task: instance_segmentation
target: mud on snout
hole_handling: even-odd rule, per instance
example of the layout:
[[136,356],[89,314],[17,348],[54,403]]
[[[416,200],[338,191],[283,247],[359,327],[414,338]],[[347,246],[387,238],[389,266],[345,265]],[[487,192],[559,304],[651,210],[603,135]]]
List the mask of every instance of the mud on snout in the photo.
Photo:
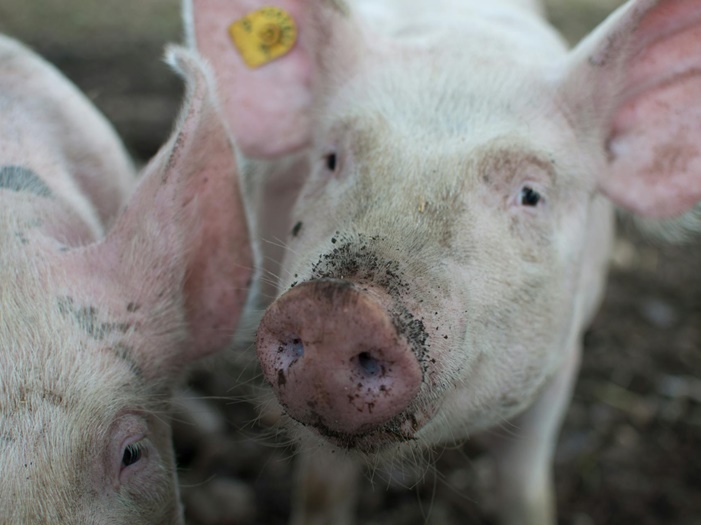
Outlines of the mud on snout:
[[431,416],[433,410],[420,400],[431,366],[429,337],[422,320],[416,317],[400,300],[406,289],[397,262],[382,261],[366,248],[348,243],[334,248],[330,253],[321,256],[309,280],[295,284],[268,308],[261,322],[257,336],[257,352],[265,376],[289,416],[324,437],[337,447],[371,454],[389,445],[410,441]]

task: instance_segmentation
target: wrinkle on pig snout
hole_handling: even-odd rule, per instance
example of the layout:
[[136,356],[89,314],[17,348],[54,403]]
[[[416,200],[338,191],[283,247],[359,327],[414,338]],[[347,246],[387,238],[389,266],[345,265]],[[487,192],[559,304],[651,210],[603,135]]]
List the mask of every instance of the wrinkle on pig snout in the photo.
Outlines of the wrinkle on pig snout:
[[350,281],[331,279],[318,279],[299,284],[279,298],[267,311],[260,325],[257,340],[258,354],[264,373],[292,418],[304,424],[313,426],[322,433],[352,436],[373,432],[400,416],[415,399],[423,380],[422,367],[405,334],[397,328],[397,323],[382,300],[376,298]]

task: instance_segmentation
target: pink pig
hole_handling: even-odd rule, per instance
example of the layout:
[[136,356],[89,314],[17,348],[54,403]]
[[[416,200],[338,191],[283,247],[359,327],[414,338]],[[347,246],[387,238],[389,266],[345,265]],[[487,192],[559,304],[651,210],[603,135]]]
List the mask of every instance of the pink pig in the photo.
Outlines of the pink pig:
[[[259,361],[303,446],[306,484],[300,494],[296,523],[348,523],[355,468],[323,450],[342,450],[369,460],[411,455],[433,445],[461,440],[501,424],[513,430],[512,438],[491,440],[500,479],[500,507],[503,524],[545,525],[555,523],[551,470],[555,441],[578,368],[582,335],[601,301],[614,229],[614,205],[657,223],[698,229],[701,194],[701,0],[634,0],[625,4],[571,52],[545,19],[537,0],[274,0],[194,0],[184,2],[190,40],[212,63],[222,92],[223,108],[247,161],[246,183],[257,217],[254,228],[269,270],[280,275],[275,300],[264,315],[256,338]],[[227,25],[265,4],[283,8],[296,22],[299,40],[289,53],[257,69],[247,68],[228,37]],[[311,486],[325,489],[311,498]]]
[[235,154],[225,125],[221,122],[208,71],[191,52],[171,49],[168,60],[187,79],[187,99],[171,139],[148,165],[135,192],[127,199],[135,180],[131,164],[113,130],[82,95],[50,65],[16,42],[0,36],[0,329],[0,523],[174,525],[182,522],[168,418],[171,392],[183,370],[193,360],[228,347],[246,297],[252,266],[246,222],[239,193]]

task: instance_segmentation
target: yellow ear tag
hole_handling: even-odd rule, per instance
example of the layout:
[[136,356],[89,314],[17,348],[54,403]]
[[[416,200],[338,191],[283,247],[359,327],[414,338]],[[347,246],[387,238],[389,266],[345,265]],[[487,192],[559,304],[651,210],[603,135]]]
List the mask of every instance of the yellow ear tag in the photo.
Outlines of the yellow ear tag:
[[236,47],[247,66],[254,68],[261,66],[287,53],[294,46],[297,36],[297,29],[293,18],[282,9],[274,7],[264,7],[247,15],[231,24],[229,28],[229,33]]

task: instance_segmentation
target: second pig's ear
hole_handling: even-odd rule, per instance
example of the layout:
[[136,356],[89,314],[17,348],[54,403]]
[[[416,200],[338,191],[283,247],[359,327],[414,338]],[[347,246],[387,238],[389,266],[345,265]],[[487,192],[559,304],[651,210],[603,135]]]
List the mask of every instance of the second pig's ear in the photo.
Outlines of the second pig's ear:
[[608,164],[599,175],[599,188],[617,204],[637,214],[660,219],[678,216],[694,208],[701,200],[701,2],[694,0],[639,0],[626,3],[576,48],[568,60],[560,95],[584,141],[598,143]]
[[[224,111],[239,148],[246,156],[258,158],[272,158],[299,150],[309,143],[311,136],[311,113],[316,79],[323,65],[322,52],[329,48],[350,48],[357,42],[359,35],[354,35],[355,41],[345,41],[345,45],[335,45],[338,39],[345,40],[351,31],[348,11],[341,0],[279,0],[274,3],[277,15],[251,14],[272,3],[261,0],[246,1],[216,0],[183,0],[183,13],[188,43],[210,62],[214,70]],[[285,53],[271,60],[265,59],[261,65],[251,66],[245,62],[230,33],[230,26],[235,22],[241,22],[245,16],[250,21],[247,45],[260,49],[264,38],[277,38],[279,42],[266,47],[270,49],[276,46]]]
[[253,270],[252,254],[246,217],[239,185],[236,153],[217,103],[212,78],[206,66],[194,53],[175,47],[169,51],[169,61],[186,80],[187,88],[185,103],[171,137],[145,169],[138,186],[110,232],[102,242],[70,255],[73,259],[72,267],[82,266],[83,281],[94,279],[93,289],[111,285],[131,306],[126,307],[129,312],[138,310],[146,320],[139,330],[151,334],[154,340],[167,335],[167,339],[149,359],[175,366],[229,347],[246,301]]

